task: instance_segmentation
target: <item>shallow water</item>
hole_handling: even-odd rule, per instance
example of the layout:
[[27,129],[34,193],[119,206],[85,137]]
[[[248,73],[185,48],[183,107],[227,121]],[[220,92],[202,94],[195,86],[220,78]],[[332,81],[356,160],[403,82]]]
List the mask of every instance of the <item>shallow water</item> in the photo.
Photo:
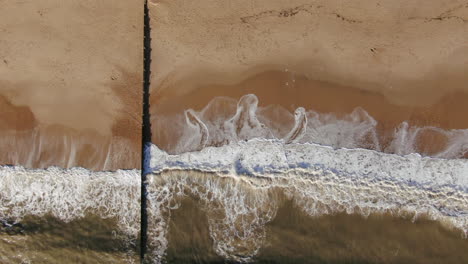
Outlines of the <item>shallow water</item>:
[[[460,238],[460,233],[446,228],[435,222],[421,218],[413,222],[409,217],[404,218],[387,215],[373,214],[366,218],[359,215],[340,214],[316,217],[311,217],[305,214],[290,201],[284,200],[273,220],[266,225],[266,234],[263,246],[252,260],[256,263],[441,263],[461,263],[468,257],[466,253],[467,241]],[[169,240],[166,258],[167,263],[225,263],[226,260],[216,255],[210,235],[209,224],[206,213],[195,199],[189,197],[182,201],[179,208],[172,211],[168,234]],[[193,220],[188,223],[187,219]]]
[[82,168],[62,169],[55,167],[34,170],[10,166],[1,166],[0,171],[0,218],[1,222],[0,235],[0,263],[138,263],[138,239],[140,228],[140,172],[136,170],[121,170],[114,172],[93,172]]
[[50,216],[34,217],[28,216],[16,224],[4,222],[0,230],[0,263],[139,263],[139,245],[137,237],[130,236],[120,230],[115,218],[107,219],[94,215],[88,215],[81,218],[67,222]]
[[[146,150],[150,158],[147,169],[153,172],[148,181],[148,252],[144,263],[224,263],[228,262],[281,263],[440,263],[459,263],[466,258],[468,223],[468,161],[464,159],[444,159],[422,156],[418,154],[400,155],[365,149],[336,148],[312,143],[289,142],[281,139],[252,139],[215,147],[206,147],[198,151],[172,155],[153,145]],[[2,221],[0,236],[1,263],[61,263],[65,260],[70,263],[138,263],[140,220],[140,171],[94,172],[79,168],[65,169],[55,168],[31,170],[20,167],[0,166],[0,217]]]
[[284,263],[459,263],[466,259],[468,223],[468,124],[462,113],[468,111],[465,102],[468,98],[466,93],[440,92],[430,100],[418,100],[434,91],[411,90],[401,91],[400,101],[389,95],[394,92],[367,84],[365,89],[320,80],[284,69],[253,74],[241,80],[225,82],[222,77],[206,75],[206,79],[170,79],[152,95],[153,146],[146,151],[152,157],[148,169],[154,173],[149,178],[148,212],[149,216],[149,254],[145,260],[149,263],[223,263],[227,262]]
[[433,126],[419,126],[411,125],[405,121],[386,129],[381,128],[386,124],[381,124],[364,109],[359,106],[347,114],[322,113],[309,109],[298,107],[292,112],[281,106],[277,105],[259,106],[259,101],[256,95],[252,94],[243,95],[238,101],[228,97],[217,97],[213,99],[203,108],[199,111],[189,109],[177,114],[159,116],[153,121],[156,128],[155,136],[160,139],[156,145],[170,153],[179,153],[200,150],[208,146],[220,146],[242,140],[247,140],[255,138],[281,139],[288,143],[316,143],[331,146],[337,148],[363,148],[403,155],[414,153],[419,153],[423,155],[442,158],[463,158],[468,156],[468,129],[444,129]]
[[[467,159],[446,159],[423,157],[418,154],[405,155],[387,154],[375,150],[335,148],[311,143],[286,143],[282,140],[251,139],[247,141],[237,142],[219,147],[208,147],[196,152],[171,155],[153,145],[150,149],[151,157],[150,166],[155,175],[149,178],[149,233],[151,253],[150,259],[157,263],[166,259],[171,242],[170,225],[172,212],[178,209],[185,198],[193,199],[206,218],[209,232],[215,254],[228,260],[248,262],[263,259],[272,261],[277,259],[270,253],[263,253],[268,247],[268,226],[275,221],[286,200],[290,205],[285,208],[294,208],[311,219],[339,215],[345,218],[355,216],[366,218],[370,216],[384,215],[409,222],[430,221],[436,226],[441,224],[459,239],[463,248],[468,228],[468,183],[466,177],[468,170]],[[378,262],[380,257],[388,261],[419,260],[424,264],[424,258],[408,253],[400,258],[392,259],[376,249],[367,255],[360,252],[365,249],[362,243],[348,255],[327,260],[345,263],[351,261]],[[378,218],[374,222],[387,226],[388,217]],[[401,239],[403,244],[412,243],[410,238],[394,236],[396,240]],[[343,225],[343,232],[352,232],[355,227]],[[309,256],[308,251],[299,251],[299,256]],[[374,238],[369,233],[369,239],[380,239],[380,235],[376,233]],[[358,235],[354,232],[348,239],[358,239]],[[454,251],[453,255],[456,260],[461,254]],[[316,261],[324,260],[326,256],[318,256]],[[288,228],[276,232],[289,232]],[[285,254],[285,258],[297,256]],[[447,238],[436,237],[443,240]]]
[[[244,261],[258,263],[438,263],[459,263],[468,257],[466,253],[467,241],[459,229],[454,229],[450,223],[431,220],[433,216],[390,209],[363,215],[361,210],[349,212],[338,209],[312,214],[307,206],[302,202],[307,199],[284,191],[287,187],[259,188],[252,190],[250,185],[234,178],[224,177],[192,171],[168,171],[159,175],[155,175],[150,190],[150,239],[154,247],[150,247],[152,253],[146,263],[219,263]],[[324,202],[323,207],[329,206]]]
[[[157,138],[163,138],[146,149],[147,166],[144,170],[153,174],[148,177],[148,245],[140,245],[140,170],[126,170],[95,172],[80,168],[61,169],[57,167],[32,170],[17,166],[0,166],[1,263],[60,263],[65,260],[72,263],[135,263],[139,261],[138,253],[142,246],[149,248],[144,263],[251,263],[440,263],[459,263],[466,258],[468,226],[468,129],[417,125],[405,121],[388,127],[388,120],[375,118],[363,108],[357,107],[349,112],[322,112],[302,107],[287,107],[275,104],[263,105],[255,94],[245,94],[237,100],[229,97],[214,97],[205,107],[157,116],[153,121]],[[75,165],[76,145],[72,137],[57,138],[50,144],[41,144],[40,134],[26,164],[33,166],[36,161],[45,166],[49,160],[58,160],[46,153],[56,154],[67,168]],[[112,144],[104,152],[89,157],[100,167],[106,167]],[[134,151],[128,151],[128,158],[134,161]],[[125,160],[125,154],[117,153],[118,159]]]

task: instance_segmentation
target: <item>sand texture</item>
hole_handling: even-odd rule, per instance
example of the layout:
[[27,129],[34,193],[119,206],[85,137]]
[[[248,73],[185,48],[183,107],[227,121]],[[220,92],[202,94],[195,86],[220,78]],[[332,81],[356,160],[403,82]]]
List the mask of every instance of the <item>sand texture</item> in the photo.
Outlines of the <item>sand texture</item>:
[[[153,75],[153,85],[162,91],[184,77],[191,76],[196,80],[191,85],[216,81],[238,81],[239,76],[251,75],[269,68],[286,68],[306,75],[311,79],[358,87],[362,89],[380,91],[398,103],[414,103],[414,96],[418,96],[418,104],[432,102],[447,91],[460,90],[467,91],[468,31],[468,7],[465,1],[398,1],[384,2],[372,0],[364,0],[348,2],[338,1],[316,1],[304,0],[282,1],[259,0],[253,1],[183,1],[152,1],[153,35],[158,37],[153,39],[153,56],[158,59],[153,61],[153,69],[158,73]],[[178,87],[179,94],[191,87]],[[436,89],[433,93],[415,93],[422,90],[426,91]],[[211,74],[211,78],[205,77],[202,73]],[[410,97],[401,95],[415,95]]]
[[[153,123],[164,123],[163,118],[170,115],[183,114],[183,110],[191,108],[200,111],[215,97],[226,96],[238,99],[245,94],[252,93],[259,97],[259,106],[280,105],[292,112],[298,107],[339,115],[349,114],[357,107],[361,107],[378,122],[378,128],[383,140],[405,121],[415,127],[431,126],[447,130],[468,128],[466,116],[468,109],[468,9],[467,1],[397,1],[385,2],[372,0],[350,1],[261,1],[177,1],[151,0],[153,46],[151,103]],[[176,137],[178,129],[165,133],[158,128],[171,129],[168,125],[153,125],[153,141],[165,148],[177,141]]]
[[80,166],[96,170],[114,170],[120,168],[138,168],[140,163],[141,125],[142,58],[143,14],[142,1],[73,1],[45,0],[41,1],[0,1],[0,150],[0,164],[21,165],[34,168],[53,166],[68,167]]

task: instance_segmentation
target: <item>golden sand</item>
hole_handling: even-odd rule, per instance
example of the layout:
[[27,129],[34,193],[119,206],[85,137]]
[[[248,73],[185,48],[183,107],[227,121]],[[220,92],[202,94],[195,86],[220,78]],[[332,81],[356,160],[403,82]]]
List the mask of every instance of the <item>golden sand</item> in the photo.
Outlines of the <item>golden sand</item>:
[[[378,129],[384,143],[389,134],[403,121],[408,121],[411,126],[433,126],[445,129],[468,129],[467,113],[468,109],[468,7],[464,1],[394,1],[386,3],[373,0],[364,0],[348,2],[323,0],[319,1],[295,0],[291,1],[243,0],[237,2],[204,0],[195,2],[155,0],[150,2],[152,22],[152,54],[151,111],[153,120],[188,108],[201,109],[215,96],[226,96],[237,98],[248,93],[257,94],[261,105],[279,104],[290,110],[300,106],[320,112],[341,115],[349,113],[356,107],[361,107],[379,122]],[[438,135],[425,135],[419,145],[430,153],[437,152],[444,144],[444,138],[438,139]],[[164,127],[153,126],[153,141],[163,148],[178,139],[156,137]]]
[[446,1],[428,2],[423,0],[411,1],[398,0],[386,3],[373,0],[362,0],[349,2],[321,0],[317,1],[299,0],[287,1],[255,0],[241,0],[235,2],[206,0],[193,2],[181,0],[153,0],[151,7],[153,44],[152,77],[153,93],[171,89],[174,94],[184,94],[202,85],[214,83],[233,84],[264,71],[288,69],[313,79],[371,91],[379,91],[394,103],[423,105],[437,100],[449,91],[467,90],[468,32],[468,7],[464,1]]
[[63,167],[80,166],[92,169],[114,170],[120,168],[136,168],[140,167],[142,69],[143,1],[74,2],[65,4],[57,0],[21,3],[13,1],[1,1],[0,6],[0,35],[0,121],[0,163],[35,167],[59,166]]

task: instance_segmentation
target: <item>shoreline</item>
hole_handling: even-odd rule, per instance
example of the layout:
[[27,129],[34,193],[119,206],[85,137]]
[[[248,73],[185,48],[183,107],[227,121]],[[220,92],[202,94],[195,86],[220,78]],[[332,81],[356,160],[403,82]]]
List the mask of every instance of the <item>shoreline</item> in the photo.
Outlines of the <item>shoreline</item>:
[[[246,94],[255,94],[259,100],[259,106],[280,105],[291,111],[300,106],[323,113],[335,113],[341,115],[349,113],[357,107],[361,107],[378,120],[383,119],[385,114],[389,115],[388,120],[396,120],[391,123],[400,123],[404,121],[414,121],[415,125],[424,126],[433,126],[446,129],[468,129],[468,119],[458,116],[468,112],[468,106],[465,102],[468,98],[468,92],[456,91],[445,93],[439,99],[432,103],[421,105],[415,97],[412,104],[401,105],[393,103],[384,95],[378,91],[372,91],[364,90],[358,87],[347,86],[310,79],[303,75],[287,71],[274,70],[263,72],[244,79],[239,79],[233,84],[210,84],[199,86],[185,94],[178,94],[180,88],[192,83],[194,79],[188,78],[171,87],[164,88],[151,95],[152,114],[171,114],[191,108],[199,111],[215,97],[224,96],[237,99]],[[210,80],[211,75],[207,74],[203,76]],[[417,120],[420,115],[423,119]],[[424,91],[428,94],[432,91]],[[172,103],[177,100],[177,104]]]
[[[143,21],[142,1],[131,2],[105,0],[100,3],[62,2],[58,0],[36,2],[1,2],[0,15],[2,40],[0,46],[0,150],[0,164],[22,165],[33,168],[38,167],[59,166],[64,167],[79,166],[96,169],[140,168],[141,136],[140,125],[142,89],[143,51]],[[104,159],[110,160],[109,165],[104,165]],[[108,154],[113,148],[116,152]]]
[[133,141],[127,138],[119,136],[101,135],[95,131],[90,130],[82,131],[78,131],[60,126],[38,126],[27,130],[0,130],[0,149],[6,149],[10,150],[0,153],[0,165],[21,166],[30,169],[43,169],[54,166],[66,169],[77,167],[81,167],[91,171],[113,171],[121,169],[139,169],[141,162],[141,141]]
[[[191,109],[201,111],[215,98],[223,96],[237,100],[245,94],[255,94],[258,98],[259,107],[280,106],[292,113],[298,106],[325,115],[331,114],[339,118],[344,118],[359,107],[363,109],[377,122],[376,130],[383,146],[390,145],[394,132],[406,121],[410,128],[421,127],[433,127],[445,130],[462,129],[468,129],[468,120],[463,113],[468,113],[468,94],[460,91],[446,94],[433,104],[420,106],[417,99],[413,99],[415,105],[402,105],[394,104],[384,95],[376,91],[371,92],[363,90],[357,87],[345,86],[313,80],[301,75],[288,71],[267,71],[230,85],[213,84],[199,87],[186,94],[178,94],[178,90],[183,90],[184,84],[191,85],[193,79],[187,79],[175,86],[160,90],[151,97],[151,111],[153,123],[153,141],[164,149],[178,141],[177,134],[174,127],[181,126],[164,122],[180,122],[174,117],[182,115],[184,110]],[[442,134],[432,131],[426,131],[420,135],[420,145],[423,152],[434,153],[444,148],[448,139]],[[287,127],[291,126],[291,120],[273,116],[272,122]],[[228,111],[233,115],[234,113],[231,106],[224,108],[219,108],[215,111],[220,113]]]

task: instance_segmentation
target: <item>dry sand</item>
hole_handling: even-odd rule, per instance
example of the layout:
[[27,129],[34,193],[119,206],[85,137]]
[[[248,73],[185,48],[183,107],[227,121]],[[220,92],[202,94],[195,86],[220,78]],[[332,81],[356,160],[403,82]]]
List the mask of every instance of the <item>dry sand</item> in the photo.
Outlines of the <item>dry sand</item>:
[[[179,0],[169,1],[151,1],[153,45],[151,104],[153,119],[189,108],[201,109],[214,97],[223,95],[237,98],[247,93],[254,93],[259,97],[260,105],[279,104],[291,109],[301,106],[321,112],[350,113],[356,106],[361,106],[379,122],[379,131],[391,131],[403,121],[409,121],[410,125],[421,126],[429,125],[448,129],[468,129],[466,114],[468,109],[468,7],[467,1],[398,1],[384,2],[372,0],[350,1],[306,1],[302,0],[284,1],[259,0],[253,1],[242,0],[234,2],[205,0],[196,2]],[[155,138],[156,142],[164,145],[164,139]],[[154,135],[161,128],[153,126]],[[290,85],[293,78],[296,82]]]
[[0,164],[10,164],[37,167],[59,166],[64,167],[80,166],[97,170],[114,170],[120,168],[138,168],[140,164],[141,124],[142,57],[143,17],[142,1],[74,1],[67,3],[57,0],[37,1],[0,1],[0,150]]

